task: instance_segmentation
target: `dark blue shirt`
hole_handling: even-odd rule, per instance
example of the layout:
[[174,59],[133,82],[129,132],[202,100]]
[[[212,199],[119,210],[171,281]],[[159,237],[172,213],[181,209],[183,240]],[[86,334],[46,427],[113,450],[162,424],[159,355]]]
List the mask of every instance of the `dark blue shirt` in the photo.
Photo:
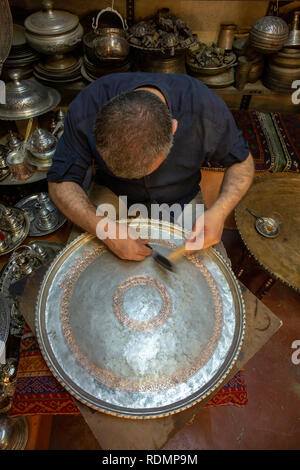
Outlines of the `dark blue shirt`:
[[[97,165],[97,180],[118,195],[127,195],[129,203],[144,202],[172,203],[176,202],[187,203],[198,193],[201,176],[200,169],[204,161],[219,162],[226,167],[245,160],[249,153],[248,147],[236,125],[231,113],[221,98],[198,80],[183,74],[155,74],[138,72],[107,75],[82,90],[70,105],[65,121],[64,133],[58,143],[52,166],[48,174],[48,181],[55,182],[72,181],[82,186],[93,159]],[[174,144],[169,154],[162,164],[151,174],[140,179],[128,179],[115,177],[108,169],[96,147],[93,131],[96,116],[106,102],[119,94],[136,88],[143,85],[154,86],[160,90],[164,95],[173,118],[177,119],[178,127],[174,137]]]

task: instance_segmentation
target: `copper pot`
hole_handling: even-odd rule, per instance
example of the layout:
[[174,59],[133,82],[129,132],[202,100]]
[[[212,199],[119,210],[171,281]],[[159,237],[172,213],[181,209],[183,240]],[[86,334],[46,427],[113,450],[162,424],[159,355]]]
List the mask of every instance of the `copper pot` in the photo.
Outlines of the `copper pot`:
[[16,180],[25,180],[29,178],[33,174],[35,170],[33,166],[29,164],[26,160],[26,152],[21,148],[16,150],[15,150],[8,153],[6,161],[7,165],[10,169],[12,178]]

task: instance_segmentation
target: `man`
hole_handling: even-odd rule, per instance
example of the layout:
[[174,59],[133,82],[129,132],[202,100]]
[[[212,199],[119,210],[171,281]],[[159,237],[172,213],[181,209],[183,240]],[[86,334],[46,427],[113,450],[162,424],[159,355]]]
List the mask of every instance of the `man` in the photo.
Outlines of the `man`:
[[[195,240],[199,234],[204,232],[204,248],[214,245],[220,241],[226,218],[245,194],[252,182],[254,171],[253,159],[243,138],[237,129],[231,113],[220,98],[199,81],[187,75],[171,74],[126,73],[105,76],[84,89],[70,105],[65,122],[64,134],[58,143],[52,166],[48,174],[49,192],[54,203],[70,220],[88,232],[96,234],[97,224],[101,220],[83,188],[93,158],[99,166],[97,181],[118,196],[128,196],[128,203],[166,203],[170,205],[177,202],[183,206],[197,197],[201,177],[200,168],[205,160],[222,163],[227,169],[218,199],[204,214],[204,226],[200,218],[195,221],[192,238],[186,244],[186,249],[191,250],[196,248]],[[121,258],[139,261],[150,255],[152,251],[146,246],[147,240],[124,239],[121,233],[124,227],[117,223],[117,238],[103,240],[109,249]]]

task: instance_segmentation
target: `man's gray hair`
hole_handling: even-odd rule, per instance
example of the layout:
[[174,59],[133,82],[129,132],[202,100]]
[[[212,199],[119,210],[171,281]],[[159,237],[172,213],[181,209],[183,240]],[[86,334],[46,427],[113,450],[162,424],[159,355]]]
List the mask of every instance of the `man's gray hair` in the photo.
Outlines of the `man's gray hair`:
[[133,179],[141,178],[149,173],[159,157],[166,158],[173,144],[172,119],[168,108],[158,96],[148,90],[137,90],[120,94],[105,104],[96,118],[94,133],[97,149],[111,172],[118,177]]

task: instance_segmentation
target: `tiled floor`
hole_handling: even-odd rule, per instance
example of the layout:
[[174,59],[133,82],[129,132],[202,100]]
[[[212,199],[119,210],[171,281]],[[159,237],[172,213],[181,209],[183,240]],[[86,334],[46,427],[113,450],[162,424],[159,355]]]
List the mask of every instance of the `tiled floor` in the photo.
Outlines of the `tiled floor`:
[[[225,406],[202,409],[191,424],[186,426],[166,445],[165,449],[181,450],[204,449],[300,449],[300,366],[292,363],[292,356],[293,350],[291,346],[294,340],[300,340],[300,294],[278,282],[264,298],[263,302],[283,321],[283,326],[253,358],[246,364],[245,373],[249,401],[245,407]],[[100,448],[91,432],[81,417],[68,417],[58,416],[53,418],[52,433],[50,441],[50,449],[95,449]],[[241,246],[238,237],[228,231],[224,238],[225,245],[232,260],[239,257]]]

